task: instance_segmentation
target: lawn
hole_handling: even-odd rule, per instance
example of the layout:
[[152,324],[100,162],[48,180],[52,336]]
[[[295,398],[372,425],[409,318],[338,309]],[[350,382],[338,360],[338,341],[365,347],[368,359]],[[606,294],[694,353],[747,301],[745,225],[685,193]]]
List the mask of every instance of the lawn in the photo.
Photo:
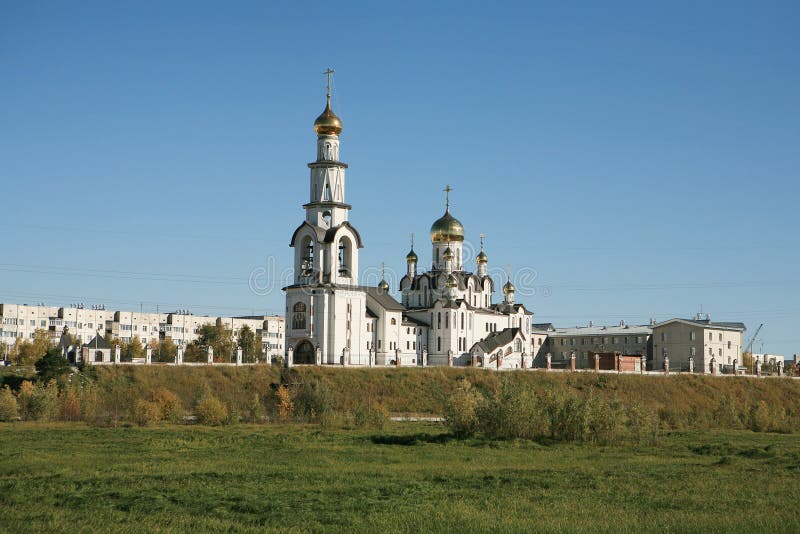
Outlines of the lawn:
[[404,531],[686,531],[799,532],[800,520],[793,504],[800,500],[800,443],[796,436],[743,431],[670,433],[654,447],[602,447],[524,442],[457,441],[448,438],[443,427],[433,423],[392,423],[382,430],[330,430],[300,425],[242,425],[230,427],[170,426],[147,428],[95,428],[74,424],[0,424],[0,532],[87,531],[141,532],[146,531]]

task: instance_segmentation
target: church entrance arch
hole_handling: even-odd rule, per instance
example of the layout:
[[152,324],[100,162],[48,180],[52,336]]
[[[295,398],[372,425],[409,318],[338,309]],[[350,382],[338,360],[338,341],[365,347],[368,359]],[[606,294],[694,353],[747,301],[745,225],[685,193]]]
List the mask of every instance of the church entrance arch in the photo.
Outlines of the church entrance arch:
[[312,365],[316,363],[315,347],[307,339],[298,344],[294,354],[294,364],[308,364]]

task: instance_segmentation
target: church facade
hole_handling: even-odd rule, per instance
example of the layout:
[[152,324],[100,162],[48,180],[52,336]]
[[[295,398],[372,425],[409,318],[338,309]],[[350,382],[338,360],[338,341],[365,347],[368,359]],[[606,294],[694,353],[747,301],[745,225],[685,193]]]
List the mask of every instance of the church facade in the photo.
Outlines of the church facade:
[[429,269],[420,271],[413,245],[406,257],[407,272],[399,284],[401,303],[391,296],[389,284],[384,279],[375,287],[360,285],[358,255],[364,245],[360,233],[349,221],[350,206],[345,199],[345,174],[348,166],[339,159],[342,121],[332,110],[329,82],[324,112],[313,123],[317,138],[316,160],[308,165],[310,173],[308,202],[304,204],[305,218],[292,235],[290,245],[294,250],[294,282],[286,288],[286,357],[288,365],[401,366],[470,366],[500,369],[531,367],[531,322],[533,314],[514,299],[515,289],[509,280],[502,287],[503,301],[494,303],[495,284],[488,273],[488,258],[482,246],[476,260],[475,272],[469,271],[463,260],[464,227],[450,212],[449,187],[444,215],[434,222],[430,231],[433,259]]

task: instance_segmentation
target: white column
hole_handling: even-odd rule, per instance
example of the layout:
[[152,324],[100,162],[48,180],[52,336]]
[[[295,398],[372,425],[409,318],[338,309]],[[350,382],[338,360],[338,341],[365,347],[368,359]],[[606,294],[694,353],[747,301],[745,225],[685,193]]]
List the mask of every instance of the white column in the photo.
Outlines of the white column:
[[120,364],[121,362],[121,348],[118,344],[115,348],[114,357],[114,363],[116,364]]
[[241,365],[242,363],[243,350],[242,347],[237,347],[236,352],[236,365]]
[[152,362],[152,348],[148,345],[146,348],[146,365],[150,365]]
[[213,356],[214,354],[213,347],[209,345],[207,353],[208,355],[208,359],[207,357],[208,364],[213,364]]

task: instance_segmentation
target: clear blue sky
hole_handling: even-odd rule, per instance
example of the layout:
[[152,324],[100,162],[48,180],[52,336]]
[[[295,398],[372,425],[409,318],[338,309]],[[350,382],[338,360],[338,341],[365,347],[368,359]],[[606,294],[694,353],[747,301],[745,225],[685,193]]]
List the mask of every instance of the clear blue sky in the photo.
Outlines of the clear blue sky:
[[0,302],[103,303],[112,308],[189,309],[196,313],[225,314],[284,310],[279,280],[272,291],[250,291],[250,273],[281,271],[290,266],[289,237],[301,220],[308,191],[307,163],[315,157],[313,121],[324,105],[324,67],[336,68],[334,106],[344,122],[341,159],[349,163],[347,200],[353,205],[351,220],[365,239],[360,264],[372,280],[381,262],[402,273],[410,232],[415,232],[422,261],[430,262],[427,229],[443,210],[443,186],[453,185],[452,206],[473,244],[485,232],[491,267],[537,274],[520,281],[520,299],[536,312],[536,320],[567,326],[692,316],[701,306],[716,320],[744,320],[751,334],[762,321],[763,350],[789,355],[800,351],[800,254],[797,206],[800,195],[800,4],[796,2],[649,2],[455,3],[165,2],[1,2],[0,7],[0,168],[2,231],[0,250]]

